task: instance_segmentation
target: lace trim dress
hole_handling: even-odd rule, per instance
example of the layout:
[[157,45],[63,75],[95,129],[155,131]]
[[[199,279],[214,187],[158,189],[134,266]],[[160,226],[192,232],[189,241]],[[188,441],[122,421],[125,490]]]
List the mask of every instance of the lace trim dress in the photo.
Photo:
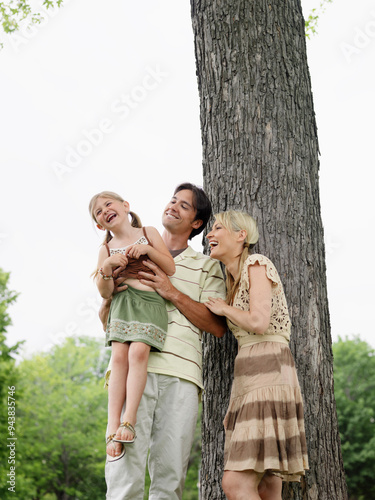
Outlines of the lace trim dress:
[[224,457],[224,469],[235,471],[253,470],[261,473],[268,470],[286,481],[298,481],[308,468],[308,462],[303,413],[303,403],[294,362],[288,345],[291,326],[284,290],[278,273],[272,262],[264,255],[256,254],[248,257],[243,266],[239,287],[234,299],[233,306],[249,312],[249,266],[257,264],[265,266],[267,277],[272,281],[272,299],[270,324],[264,335],[258,335],[244,330],[228,321],[228,325],[239,342],[239,351],[235,360],[234,377],[229,406],[224,422],[226,433]]
[[[156,291],[140,290],[129,285],[127,289],[114,295],[112,300],[107,323],[106,332],[106,346],[110,346],[113,341],[124,343],[127,342],[142,342],[151,346],[151,350],[162,351],[165,342],[167,331],[168,319],[165,301]],[[132,268],[128,275],[130,276],[137,275],[138,270],[145,268],[150,272],[150,269],[137,262],[139,259],[129,259],[128,267]],[[126,254],[126,247],[114,249],[107,246],[107,250],[110,256],[119,253]],[[145,228],[142,228],[144,234],[133,244],[151,244],[147,237]],[[130,260],[135,261],[130,263]]]

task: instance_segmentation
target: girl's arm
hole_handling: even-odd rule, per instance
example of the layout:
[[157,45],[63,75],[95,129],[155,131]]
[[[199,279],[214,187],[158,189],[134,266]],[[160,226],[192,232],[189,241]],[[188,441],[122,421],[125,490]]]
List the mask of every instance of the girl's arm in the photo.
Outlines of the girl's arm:
[[168,275],[170,276],[175,273],[175,266],[174,261],[171,255],[159,233],[154,227],[147,227],[147,234],[152,245],[140,244],[130,246],[127,250],[126,255],[132,258],[138,258],[142,255],[146,255]]
[[103,244],[99,252],[96,282],[100,294],[103,298],[108,299],[111,297],[114,289],[114,280],[110,278],[106,280],[102,275],[99,270],[101,269],[103,274],[107,276],[112,276],[113,270],[118,267],[126,267],[128,260],[126,256],[121,254],[117,254],[109,256],[106,248]]
[[250,299],[250,311],[244,311],[229,305],[221,299],[210,298],[205,304],[213,313],[225,316],[233,323],[246,331],[261,335],[265,333],[269,326],[271,314],[272,288],[272,282],[267,278],[265,267],[257,264],[249,266],[249,277],[250,287],[249,291]]

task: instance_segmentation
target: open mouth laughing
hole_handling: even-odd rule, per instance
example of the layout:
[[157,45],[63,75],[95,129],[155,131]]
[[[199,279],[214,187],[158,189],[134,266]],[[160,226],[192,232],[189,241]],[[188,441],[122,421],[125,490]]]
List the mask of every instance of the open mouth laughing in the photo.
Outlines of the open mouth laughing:
[[111,214],[109,214],[106,218],[106,222],[109,223],[113,221],[113,219],[117,217],[117,214],[113,213]]

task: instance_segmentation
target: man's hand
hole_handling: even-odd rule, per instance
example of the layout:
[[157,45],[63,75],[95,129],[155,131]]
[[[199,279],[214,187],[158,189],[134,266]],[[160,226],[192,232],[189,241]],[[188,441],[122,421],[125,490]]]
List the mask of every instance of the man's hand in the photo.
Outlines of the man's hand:
[[155,290],[160,296],[167,300],[173,301],[172,299],[178,292],[175,288],[171,283],[168,276],[154,263],[151,261],[147,260],[143,263],[152,270],[155,274],[148,273],[141,271],[138,273],[139,277],[139,281],[143,284],[149,286]]
[[125,290],[129,287],[123,282],[127,279],[123,277],[118,277],[119,273],[125,268],[123,267],[119,267],[115,269],[114,268],[113,275],[114,283],[114,287],[113,294],[119,293],[120,292]]
[[143,263],[148,266],[156,275],[142,272],[138,273],[140,282],[151,287],[165,299],[173,303],[186,318],[198,328],[212,334],[217,337],[222,337],[226,331],[226,324],[225,319],[215,315],[202,303],[197,302],[174,287],[165,273],[156,265],[151,261],[147,260]]

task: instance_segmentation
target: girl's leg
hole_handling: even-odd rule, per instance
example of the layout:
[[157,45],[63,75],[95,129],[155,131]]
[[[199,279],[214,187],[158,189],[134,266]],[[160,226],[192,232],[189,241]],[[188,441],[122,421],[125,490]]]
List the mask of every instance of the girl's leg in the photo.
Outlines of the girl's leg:
[[[124,343],[116,342],[112,341],[112,363],[111,372],[108,389],[108,422],[107,435],[115,434],[120,424],[121,414],[126,392],[126,383],[128,372],[128,361],[129,343]],[[112,442],[107,445],[107,454],[114,457],[120,454],[121,450],[121,444]]]
[[223,475],[222,486],[225,494],[228,500],[262,500],[258,493],[258,487],[264,473],[258,473],[252,470],[240,471],[232,471],[226,470]]
[[282,479],[269,472],[266,472],[261,481],[258,489],[261,500],[282,500]]
[[[138,408],[145,386],[147,378],[147,366],[150,350],[150,346],[141,342],[132,342],[129,347],[128,359],[129,367],[126,388],[126,402],[125,411],[123,417],[123,422],[129,422],[134,428],[136,421],[136,417]],[[119,427],[116,434],[116,439],[125,440],[125,441],[134,439],[134,435],[130,430],[125,427]]]

